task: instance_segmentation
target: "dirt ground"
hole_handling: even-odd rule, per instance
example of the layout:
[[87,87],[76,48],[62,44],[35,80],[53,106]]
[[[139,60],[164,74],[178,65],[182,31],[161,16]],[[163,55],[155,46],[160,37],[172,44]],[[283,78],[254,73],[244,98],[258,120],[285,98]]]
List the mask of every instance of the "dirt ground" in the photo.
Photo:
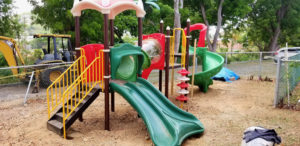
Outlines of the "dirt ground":
[[[184,108],[188,108],[188,111],[195,115],[205,125],[205,132],[200,138],[192,137],[185,140],[183,146],[202,145],[209,145],[226,146],[239,145],[242,139],[243,132],[247,127],[254,126],[261,126],[268,128],[275,129],[282,138],[283,145],[300,145],[300,112],[291,110],[275,109],[272,106],[274,95],[274,83],[267,82],[249,81],[244,79],[231,83],[219,82],[215,81],[206,94],[199,92],[195,86],[195,96],[191,98]],[[91,106],[84,112],[84,122],[76,121],[68,131],[68,136],[73,138],[70,140],[66,140],[46,129],[47,115],[47,111],[45,95],[44,92],[37,97],[31,95],[29,100],[27,106],[23,106],[23,96],[17,99],[3,100],[0,103],[0,145],[99,145],[106,145],[110,146],[119,145],[152,145],[152,143],[142,119],[138,118],[137,114],[129,104],[119,95],[116,96],[116,111],[111,114],[111,131],[104,131],[104,105],[103,94],[101,94]],[[176,94],[171,99],[174,104],[179,105],[179,102],[173,100]],[[10,88],[1,88],[0,92],[4,92]],[[13,93],[16,88],[10,90]]]

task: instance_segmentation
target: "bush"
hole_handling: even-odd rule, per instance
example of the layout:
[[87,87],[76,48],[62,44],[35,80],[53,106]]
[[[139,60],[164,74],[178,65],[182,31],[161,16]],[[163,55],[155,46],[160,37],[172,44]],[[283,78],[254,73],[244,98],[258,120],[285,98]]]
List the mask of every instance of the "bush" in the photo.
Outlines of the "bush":
[[35,59],[42,59],[44,55],[43,51],[40,49],[34,49],[33,55]]
[[8,64],[3,54],[1,52],[0,55],[0,67],[4,67],[9,65]]
[[138,39],[139,38],[129,35],[131,34],[124,33],[124,36],[123,34],[122,38],[124,42],[125,43],[129,43],[135,45]]
[[[253,54],[255,53],[240,54],[236,53],[238,54],[227,54],[227,63],[230,64],[232,62],[246,61],[259,60],[259,54],[257,53]],[[219,51],[223,53],[220,54],[225,60],[226,56],[225,52],[229,51],[228,50],[228,48],[220,48],[220,50]],[[250,50],[246,50],[243,52],[253,52]],[[234,51],[237,52],[241,52],[239,51]]]

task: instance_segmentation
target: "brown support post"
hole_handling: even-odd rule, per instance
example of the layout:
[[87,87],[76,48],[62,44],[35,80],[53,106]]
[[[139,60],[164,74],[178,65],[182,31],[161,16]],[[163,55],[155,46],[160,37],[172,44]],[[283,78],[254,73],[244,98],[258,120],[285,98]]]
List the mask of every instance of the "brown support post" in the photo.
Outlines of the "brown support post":
[[187,32],[186,37],[187,35],[186,42],[186,61],[185,64],[186,62],[185,66],[186,70],[188,70],[189,64],[189,50],[190,36],[190,19],[187,19]]
[[[142,17],[138,17],[138,46],[142,47],[142,37],[143,33],[142,35],[143,31],[143,26]],[[138,73],[138,77],[141,77],[143,75],[139,74]]]
[[[114,20],[112,19],[108,20],[110,21],[110,45],[111,47],[114,46]],[[114,112],[115,110],[115,92],[111,92],[111,111]]]
[[[75,18],[75,47],[76,54],[76,58],[78,58],[82,55],[81,54],[80,50],[76,49],[77,48],[81,47],[80,46],[80,18],[81,17],[77,16]],[[79,117],[79,121],[81,122],[83,121],[83,117],[82,113]],[[78,70],[79,72],[79,74],[81,74],[80,70]],[[49,51],[48,53],[50,53]],[[80,64],[79,65],[80,67]]]
[[[162,70],[159,70],[159,91],[163,92],[162,91]],[[164,23],[162,19],[160,22],[160,33],[164,33],[163,30],[163,25],[164,27],[163,23]]]
[[142,18],[140,17],[138,17],[138,46],[142,47],[142,37],[143,33],[142,35],[143,31],[142,28],[143,30],[143,25]]
[[112,19],[110,19],[110,46],[114,46],[114,20]]
[[109,51],[108,36],[109,38],[108,31],[108,14],[104,14],[104,65],[105,63],[104,68],[105,72],[104,73],[105,89],[104,88],[105,98],[105,130],[110,130],[109,125],[109,80],[110,76],[109,65]]
[[[190,20],[188,17],[187,22],[187,32],[186,37],[187,35],[186,42],[186,57],[185,64],[186,62],[185,66],[186,70],[188,70],[189,64],[189,50],[190,36]],[[187,103],[187,101],[184,101],[184,103]],[[189,88],[185,88],[186,90]],[[188,94],[184,95],[187,96],[187,95]]]
[[166,63],[165,70],[165,95],[168,99],[169,82],[169,65],[170,49],[170,28],[169,26],[165,29],[167,30],[166,39],[165,55],[165,65]]
[[[77,16],[75,18],[75,48],[79,48],[80,46],[80,18],[81,17]],[[76,50],[76,57],[79,58],[81,54],[80,55],[80,50]]]

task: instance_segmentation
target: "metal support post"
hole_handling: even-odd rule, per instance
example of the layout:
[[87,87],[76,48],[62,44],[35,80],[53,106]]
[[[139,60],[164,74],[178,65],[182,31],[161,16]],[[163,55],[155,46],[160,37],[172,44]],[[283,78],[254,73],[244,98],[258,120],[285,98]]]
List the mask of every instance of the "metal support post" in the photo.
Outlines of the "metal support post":
[[34,70],[31,75],[29,83],[27,89],[24,99],[24,105],[25,105],[27,101],[27,97],[29,92],[32,81],[32,80],[34,76]]

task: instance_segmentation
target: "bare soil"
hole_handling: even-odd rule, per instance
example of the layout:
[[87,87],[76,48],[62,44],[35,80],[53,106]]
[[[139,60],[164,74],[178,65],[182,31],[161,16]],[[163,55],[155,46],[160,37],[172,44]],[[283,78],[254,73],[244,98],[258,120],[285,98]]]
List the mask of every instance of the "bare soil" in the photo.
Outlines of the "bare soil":
[[[185,140],[183,144],[187,146],[194,145],[215,145],[219,146],[226,145],[226,146],[239,145],[242,139],[243,132],[247,127],[254,126],[262,126],[266,128],[275,129],[282,138],[283,145],[300,145],[300,112],[296,111],[280,109],[274,109],[272,105],[274,96],[274,83],[270,82],[263,82],[244,80],[243,79],[230,83],[220,82],[214,81],[214,85],[212,85],[207,93],[202,93],[194,86],[194,97],[191,97],[187,104],[184,105],[184,109],[195,115],[205,125],[205,132],[200,138],[192,137]],[[45,93],[40,93],[38,97],[31,94],[27,106],[23,106],[23,96],[17,95],[21,98],[0,101],[0,145],[99,145],[122,145],[126,146],[137,145],[152,145],[152,143],[142,119],[137,117],[137,112],[119,95],[116,96],[116,111],[111,114],[111,131],[104,131],[104,105],[103,94],[101,94],[91,106],[84,112],[84,122],[76,121],[68,131],[68,136],[73,138],[69,140],[65,140],[51,131],[47,130],[46,124],[47,120],[47,110]],[[11,90],[5,92],[11,97],[18,88],[13,89],[9,88]],[[173,100],[177,95],[173,95],[170,99],[175,104],[179,106],[179,102]],[[0,93],[9,90],[7,88],[1,88]]]

